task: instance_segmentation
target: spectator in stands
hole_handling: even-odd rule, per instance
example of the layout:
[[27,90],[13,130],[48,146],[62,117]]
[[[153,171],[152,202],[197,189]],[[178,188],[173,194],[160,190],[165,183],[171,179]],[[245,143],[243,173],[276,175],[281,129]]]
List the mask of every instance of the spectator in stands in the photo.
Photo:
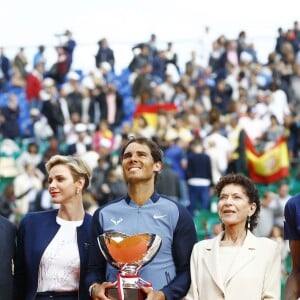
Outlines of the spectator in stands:
[[41,113],[47,118],[48,123],[52,130],[55,137],[61,142],[63,138],[63,126],[65,121],[61,106],[59,99],[59,94],[55,82],[52,78],[45,78],[43,84],[43,89],[41,92],[40,96],[43,102]]
[[137,124],[134,130],[134,132],[137,137],[141,137],[152,138],[155,134],[155,129],[153,125],[149,124],[149,123],[145,116],[141,114],[137,118]]
[[108,83],[106,86],[95,100],[98,103],[100,111],[100,120],[106,120],[107,124],[112,131],[118,130],[121,126],[124,115],[123,101],[124,101],[123,97],[117,89],[116,85],[112,83]]
[[42,158],[41,162],[37,165],[38,169],[46,176],[47,175],[47,171],[46,170],[45,165],[50,158],[55,155],[62,155],[64,152],[64,145],[62,145],[53,135],[49,137],[45,140],[42,142],[46,143],[45,149],[43,150],[42,154]]
[[33,141],[37,142],[38,144],[41,143],[51,136],[53,136],[53,132],[49,125],[47,120],[45,116],[41,114],[40,110],[36,108],[32,108],[29,113],[30,117],[30,118],[27,122],[26,127],[23,122],[23,131],[22,138],[24,142]]
[[180,140],[181,138],[182,147],[186,150],[193,139],[194,137],[191,128],[190,128],[188,123],[188,119],[186,115],[176,114],[170,121],[172,126],[169,126],[165,137],[168,140],[178,137]]
[[27,213],[34,208],[36,195],[41,190],[42,186],[42,182],[45,176],[35,165],[30,163],[26,163],[24,167],[24,171],[19,173],[14,179],[13,183],[15,196],[16,201],[15,202],[19,212],[16,222],[20,221],[23,217]]
[[274,223],[281,228],[285,227],[284,226],[284,210],[285,206],[288,201],[292,196],[290,193],[290,186],[288,182],[284,181],[280,181],[278,184],[276,193],[272,204],[270,205],[277,208],[277,212],[275,216]]
[[239,32],[237,40],[237,49],[238,59],[240,59],[240,56],[243,51],[247,49],[248,45],[247,39],[247,35],[245,31],[243,30]]
[[98,41],[98,45],[99,47],[96,55],[95,56],[95,63],[97,68],[99,68],[102,62],[107,62],[109,63],[111,67],[113,72],[114,72],[114,68],[115,62],[114,52],[110,47],[106,38],[104,38]]
[[11,78],[11,64],[9,58],[5,55],[3,47],[0,47],[0,91],[4,91],[5,92],[7,88],[7,84],[8,85]]
[[82,89],[80,81],[80,77],[78,73],[73,71],[72,71],[67,74],[66,78],[66,82],[63,84],[62,89],[64,90],[65,96],[68,106],[68,110],[71,115],[74,112],[79,113],[80,117],[81,118],[83,111],[83,96]]
[[263,139],[262,144],[263,142],[264,146],[263,148],[265,152],[268,152],[275,144],[280,138],[285,138],[285,129],[283,125],[284,124],[279,124],[279,123],[276,116],[275,115],[271,115],[270,118],[270,126],[267,127],[264,136],[261,138]]
[[0,132],[3,138],[6,138],[14,140],[20,138],[21,134],[19,124],[20,108],[18,104],[18,99],[16,94],[10,93],[9,96],[8,102],[6,106],[0,107]]
[[28,101],[30,108],[36,108],[40,110],[41,110],[42,106],[42,103],[40,99],[40,91],[42,90],[43,80],[44,68],[44,64],[41,62],[35,64],[34,69],[30,72],[28,74],[26,78],[26,84],[25,88],[27,101]]
[[16,163],[19,171],[24,171],[26,165],[31,164],[37,167],[40,162],[41,162],[42,158],[42,156],[40,152],[39,151],[39,145],[35,142],[29,142],[27,146],[27,149],[21,153],[19,157],[17,158]]
[[232,150],[229,154],[228,161],[228,165],[226,173],[240,173],[247,174],[247,161],[245,151],[245,143],[246,135],[245,130],[240,127],[238,123],[238,115],[235,113],[229,115],[228,123],[230,127],[227,136],[229,141],[232,146]]
[[278,245],[280,249],[281,255],[281,265],[282,279],[286,279],[288,272],[287,274],[286,261],[287,257],[290,253],[289,252],[289,246],[287,241],[285,240],[284,239],[283,228],[280,227],[276,225],[274,225],[269,236],[269,238],[275,241]]
[[197,55],[196,51],[193,51],[192,50],[190,59],[185,63],[185,74],[188,75],[191,81],[191,82],[195,82],[198,77],[200,73],[201,67],[197,59]]
[[166,137],[166,147],[164,151],[164,155],[165,159],[169,162],[171,168],[179,175],[180,179],[180,201],[186,208],[190,204],[188,191],[186,179],[186,175],[187,159],[186,154],[187,148],[183,141],[179,138],[178,134],[174,133],[175,134],[166,134],[165,139]]
[[77,44],[73,36],[73,34],[70,30],[66,30],[65,34],[66,38],[66,42],[63,45],[64,48],[68,55],[68,71],[70,71],[72,66],[74,53],[75,48]]
[[183,105],[187,98],[188,97],[187,92],[187,87],[181,82],[177,82],[177,83],[175,86],[175,91],[174,95],[172,99],[172,103],[174,103],[179,113],[183,111]]
[[60,85],[64,83],[66,74],[69,72],[69,60],[68,55],[64,47],[60,46],[56,46],[55,48],[57,53],[57,59],[55,63],[51,66],[49,70],[45,76],[54,79],[56,83]]
[[165,150],[167,146],[166,135],[167,132],[169,127],[171,127],[171,125],[169,121],[171,117],[170,116],[167,112],[161,111],[160,110],[157,114],[157,119],[155,129],[155,138],[158,142],[162,148],[164,150]]
[[20,87],[24,87],[26,82],[27,72],[28,74],[26,67],[28,64],[28,60],[26,56],[24,47],[21,47],[15,56],[13,60],[13,63],[12,68],[13,66],[12,85],[15,86]]
[[59,48],[61,48],[63,49],[66,56],[66,73],[70,71],[72,66],[73,60],[74,51],[76,47],[77,44],[74,38],[73,39],[73,34],[70,30],[66,30],[63,34],[56,34],[55,37],[56,35],[59,39]]
[[250,107],[250,105],[247,109],[246,113],[242,114],[239,118],[239,119],[238,123],[241,128],[244,129],[247,135],[251,141],[253,145],[258,145],[260,142],[263,135],[265,131],[265,125],[263,121],[257,114],[257,109],[254,107]]
[[214,42],[213,40],[211,55],[210,53],[209,61],[209,65],[212,69],[212,73],[216,74],[224,71],[225,67],[225,62],[227,61],[224,61],[226,45],[227,41],[227,38],[222,33]]
[[53,209],[55,205],[52,202],[51,196],[48,189],[49,187],[48,178],[45,176],[42,183],[42,187],[36,194],[35,200],[31,204],[29,211],[43,211]]
[[154,33],[153,32],[150,36],[150,38],[148,42],[147,43],[149,47],[149,54],[152,59],[158,54],[157,43],[157,35]]
[[215,184],[219,180],[221,176],[225,175],[228,168],[229,159],[234,149],[234,145],[230,143],[229,139],[221,133],[222,127],[223,125],[218,121],[212,124],[212,129],[209,133],[203,140],[203,145],[206,153],[210,156],[213,170],[213,183]]
[[114,146],[114,136],[113,131],[109,128],[108,123],[105,119],[104,119],[99,122],[99,123],[96,128],[95,132],[93,132],[92,137],[92,149],[98,153],[100,153],[102,145],[104,143],[108,144],[108,148],[109,148],[111,152]]
[[213,105],[219,108],[223,115],[229,112],[229,104],[232,98],[232,88],[226,81],[224,77],[217,78],[215,89],[214,87],[211,92],[211,97],[212,105]]
[[75,125],[75,129],[77,136],[77,140],[67,146],[66,153],[66,155],[72,155],[80,157],[88,152],[91,148],[91,144],[92,140],[90,136],[87,131],[88,129],[86,125],[82,123],[79,123]]
[[164,96],[164,102],[167,103],[171,103],[175,95],[176,89],[175,91],[175,86],[172,75],[171,75],[167,73],[166,74],[164,81],[160,84],[159,85],[160,89],[161,89]]
[[134,81],[132,85],[132,94],[135,99],[136,104],[151,104],[150,101],[152,98],[152,87],[154,84],[154,79],[152,75],[152,64],[148,63],[147,62],[144,66],[139,69],[139,72]]
[[293,68],[294,70],[293,74],[291,76],[290,80],[290,85],[292,97],[291,96],[290,102],[293,108],[293,111],[297,111],[298,112],[300,108],[300,63],[296,64],[295,64]]
[[134,53],[134,56],[131,61],[129,65],[129,70],[138,74],[139,74],[139,72],[146,64],[150,64],[151,65],[152,63],[149,52],[149,47],[147,44],[143,43],[139,45],[139,53],[137,54]]
[[269,111],[271,111],[276,117],[278,121],[278,123],[282,125],[284,121],[285,116],[290,115],[291,113],[288,102],[287,94],[286,93],[280,86],[280,82],[279,82],[274,78],[270,85],[271,96],[270,99],[269,103],[267,103]]
[[168,42],[167,45],[167,47],[165,51],[166,64],[167,66],[166,68],[168,69],[168,64],[173,65],[177,71],[179,76],[181,73],[178,63],[178,56],[176,52],[174,50],[174,46],[173,42]]
[[178,173],[171,168],[170,163],[168,160],[164,160],[164,165],[161,172],[159,173],[156,185],[156,189],[158,193],[165,195],[175,200],[176,201],[180,201],[181,194],[180,189],[180,178]]
[[13,223],[15,222],[15,218],[17,214],[18,215],[20,211],[19,210],[16,206],[15,199],[14,186],[12,182],[11,182],[7,184],[6,185],[0,197],[0,215],[1,215],[9,220]]
[[163,50],[158,50],[156,55],[153,57],[152,64],[152,74],[154,81],[156,84],[160,84],[164,82],[165,78],[166,68],[166,62],[165,51]]
[[117,199],[121,197],[127,193],[127,185],[122,175],[122,170],[120,169],[120,165],[117,165],[107,170],[106,175],[104,178],[104,180],[101,185],[101,189],[100,193],[102,197],[101,201],[102,205],[107,203],[110,201]]
[[67,96],[68,91],[65,90],[65,86],[63,85],[58,91],[59,94],[58,99],[59,97],[59,102],[63,116],[64,120],[64,123],[67,124],[70,122],[70,113],[68,103],[66,99],[66,94]]
[[268,190],[263,193],[263,194],[260,200],[261,202],[261,208],[259,213],[259,217],[257,226],[255,229],[255,234],[258,236],[265,237],[269,237],[271,233],[273,227],[275,223],[275,216],[278,212],[278,206],[276,201],[275,203],[275,196],[276,196],[274,192]]
[[97,166],[92,170],[92,176],[91,183],[89,189],[89,191],[92,195],[96,201],[99,206],[101,206],[105,203],[105,199],[103,194],[102,185],[104,182],[106,178],[108,170],[111,168],[111,162],[106,158],[104,158],[100,156],[97,162]]
[[45,54],[45,47],[44,45],[40,45],[39,47],[38,45],[38,51],[34,54],[33,61],[33,67],[34,69],[37,65],[38,64],[42,64],[43,66],[43,70],[45,73],[46,64],[47,60]]
[[190,204],[189,209],[190,213],[194,216],[196,215],[196,210],[199,209],[200,211],[205,210],[210,210],[211,193],[210,189],[213,184],[212,171],[211,160],[208,154],[204,153],[203,142],[200,138],[195,138],[190,144],[190,151],[187,155],[187,162],[186,175],[188,187]]
[[282,54],[282,46],[285,42],[286,40],[286,32],[282,29],[284,28],[280,27],[277,29],[278,35],[276,39],[275,48],[276,53],[280,54],[281,56]]

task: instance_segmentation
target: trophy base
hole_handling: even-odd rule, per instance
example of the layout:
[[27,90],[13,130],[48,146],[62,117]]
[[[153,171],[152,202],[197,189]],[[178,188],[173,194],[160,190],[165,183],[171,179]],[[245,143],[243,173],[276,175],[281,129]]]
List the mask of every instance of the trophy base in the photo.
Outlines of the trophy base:
[[[146,299],[146,295],[141,289],[133,288],[123,288],[124,294],[124,300],[142,300]],[[118,288],[109,288],[111,289],[106,289],[105,294],[108,297],[112,300],[120,300],[118,294]]]

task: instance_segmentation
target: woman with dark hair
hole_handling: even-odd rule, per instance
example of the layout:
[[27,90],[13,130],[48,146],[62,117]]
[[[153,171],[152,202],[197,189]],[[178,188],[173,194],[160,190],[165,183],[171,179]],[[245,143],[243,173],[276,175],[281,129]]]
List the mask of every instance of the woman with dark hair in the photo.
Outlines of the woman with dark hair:
[[252,180],[241,174],[229,174],[220,178],[216,186],[216,193],[218,197],[218,211],[219,217],[222,223],[223,231],[213,239],[204,240],[197,243],[193,249],[191,259],[191,286],[186,299],[241,299],[245,300],[260,299],[280,299],[280,287],[281,265],[280,249],[275,242],[267,238],[254,236],[252,232],[256,226],[260,209],[260,205],[258,192]]

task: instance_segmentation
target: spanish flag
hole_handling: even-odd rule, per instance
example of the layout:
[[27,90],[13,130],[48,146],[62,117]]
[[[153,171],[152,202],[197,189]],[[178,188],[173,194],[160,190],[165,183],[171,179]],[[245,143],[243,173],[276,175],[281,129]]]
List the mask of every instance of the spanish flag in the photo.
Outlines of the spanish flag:
[[134,115],[134,126],[137,126],[136,121],[138,117],[138,116],[143,115],[147,121],[149,125],[154,126],[152,127],[156,128],[157,122],[157,114],[160,112],[170,112],[175,113],[177,112],[177,108],[173,103],[169,103],[167,104],[142,104],[137,106]]
[[246,154],[248,165],[249,175],[255,183],[268,184],[274,183],[280,180],[289,176],[289,163],[288,150],[287,143],[284,137],[279,138],[272,148],[267,151],[262,153],[258,153],[248,136],[246,139]]

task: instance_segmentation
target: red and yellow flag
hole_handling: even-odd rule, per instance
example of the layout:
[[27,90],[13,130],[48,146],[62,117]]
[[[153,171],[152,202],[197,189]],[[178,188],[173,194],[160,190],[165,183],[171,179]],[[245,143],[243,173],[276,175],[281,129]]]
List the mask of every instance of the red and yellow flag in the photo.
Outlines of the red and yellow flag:
[[272,148],[267,151],[262,153],[258,153],[248,136],[246,139],[246,155],[248,163],[248,167],[249,175],[255,183],[269,184],[277,182],[281,179],[289,176],[289,160],[287,143],[284,137],[279,138]]
[[134,114],[134,123],[136,123],[136,120],[138,116],[143,115],[147,121],[149,125],[154,126],[152,127],[156,128],[157,120],[157,114],[160,112],[171,112],[175,113],[177,112],[177,108],[173,103],[170,103],[166,104],[152,104],[148,105],[146,104],[138,105]]

